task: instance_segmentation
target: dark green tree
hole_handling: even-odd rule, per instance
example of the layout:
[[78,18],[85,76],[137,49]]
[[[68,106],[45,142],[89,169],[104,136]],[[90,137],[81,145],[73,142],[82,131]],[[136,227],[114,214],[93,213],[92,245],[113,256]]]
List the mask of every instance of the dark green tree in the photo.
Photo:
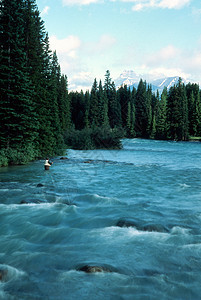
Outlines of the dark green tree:
[[177,85],[174,86],[170,88],[167,99],[167,137],[171,139],[178,140],[187,140],[188,138],[188,112],[187,107],[188,109],[187,100],[184,84],[182,84],[182,82],[181,78],[180,78]]
[[107,91],[103,90],[102,84],[101,80],[99,83],[98,92],[98,98],[99,116],[99,126],[104,126],[108,127],[109,126],[108,109],[108,101],[107,97],[106,92]]
[[24,148],[24,146],[34,148],[34,142],[37,135],[37,128],[38,124],[35,112],[35,108],[32,97],[33,93],[32,83],[29,76],[28,60],[26,50],[26,39],[25,41],[26,31],[25,4],[23,0],[2,0],[0,4],[0,38],[1,42],[0,55],[0,107],[0,139],[2,148]]
[[111,128],[120,127],[121,125],[121,108],[119,98],[118,98],[115,85],[110,76],[110,74],[109,70],[107,70],[105,75],[104,90],[106,94],[108,101],[108,114],[110,126]]
[[99,125],[99,109],[98,92],[98,86],[96,78],[93,83],[90,96],[90,100],[89,115],[90,125],[91,127],[95,127]]
[[146,82],[142,82],[144,81],[141,79],[138,85],[138,86],[135,99],[135,113],[136,111],[135,120],[135,129],[137,137],[147,137],[148,135],[147,131],[148,121],[148,117],[147,112],[149,108],[147,106],[147,97],[146,99],[147,93],[146,94],[147,89]]
[[166,139],[166,130],[167,132],[166,123],[167,123],[166,118],[166,106],[167,92],[167,88],[164,88],[162,93],[161,95],[161,99],[160,101],[157,96],[157,100],[156,117],[156,132],[155,137],[158,139]]

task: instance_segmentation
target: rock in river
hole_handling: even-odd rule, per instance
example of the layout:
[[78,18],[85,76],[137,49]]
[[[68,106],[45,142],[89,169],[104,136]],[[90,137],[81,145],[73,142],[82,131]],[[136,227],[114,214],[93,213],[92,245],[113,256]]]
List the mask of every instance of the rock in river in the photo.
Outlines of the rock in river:
[[113,271],[108,268],[101,266],[87,265],[85,265],[81,267],[76,270],[81,271],[88,273],[92,273],[103,272],[111,272]]

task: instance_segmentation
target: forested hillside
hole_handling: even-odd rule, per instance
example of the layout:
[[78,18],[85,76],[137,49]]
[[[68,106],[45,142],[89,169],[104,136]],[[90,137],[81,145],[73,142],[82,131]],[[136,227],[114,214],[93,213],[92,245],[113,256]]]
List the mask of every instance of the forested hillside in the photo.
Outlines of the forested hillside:
[[70,92],[69,94],[72,110],[72,120],[76,130],[82,130],[91,127],[108,128],[112,131],[116,130],[122,136],[130,138],[134,137],[169,140],[186,141],[191,137],[201,137],[201,110],[200,93],[199,85],[188,83],[187,85],[183,84],[181,79],[172,87],[167,92],[167,88],[164,88],[162,94],[152,92],[151,85],[147,84],[146,81],[140,80],[137,89],[133,88],[132,90],[125,85],[116,90],[114,84],[111,80],[109,71],[107,71],[105,77],[105,82],[103,86],[100,80],[99,86],[95,78],[90,94],[87,91],[85,94],[76,92]]
[[62,75],[59,66],[56,53],[52,53],[49,47],[48,35],[45,30],[43,21],[41,20],[38,9],[34,0],[2,0],[0,3],[0,39],[1,43],[0,54],[0,130],[1,156],[1,164],[5,165],[8,163],[25,163],[37,157],[41,157],[45,155],[52,155],[60,153],[64,147],[63,135],[70,121],[70,110],[68,98],[67,81],[66,76]]
[[151,86],[141,79],[137,89],[130,90],[127,86],[123,86],[117,90],[110,76],[110,72],[106,71],[104,83],[95,79],[90,92],[68,92],[67,77],[61,73],[56,53],[50,50],[48,36],[38,10],[35,0],[1,0],[0,5],[0,120],[0,165],[25,163],[34,159],[52,155],[60,155],[67,146],[77,149],[110,148],[121,148],[120,138],[125,137],[131,138],[136,137],[157,139],[188,140],[190,136],[201,136],[201,113],[200,90],[198,84],[190,84],[184,85],[181,80],[168,91],[164,89],[161,95],[153,93]]

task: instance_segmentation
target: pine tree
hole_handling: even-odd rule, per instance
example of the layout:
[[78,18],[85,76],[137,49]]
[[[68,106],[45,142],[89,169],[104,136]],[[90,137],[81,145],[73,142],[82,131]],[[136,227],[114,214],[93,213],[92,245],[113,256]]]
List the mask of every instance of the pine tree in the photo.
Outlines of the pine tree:
[[106,93],[103,89],[101,80],[100,79],[98,90],[98,98],[99,116],[99,126],[109,126],[108,109],[108,101]]
[[148,85],[147,91],[146,94],[145,111],[145,117],[146,119],[144,120],[146,128],[145,129],[146,134],[145,136],[149,137],[153,136],[153,131],[152,129],[153,123],[152,123],[154,118],[155,104],[155,96],[152,95],[152,89],[151,85]]
[[144,81],[141,79],[138,85],[138,86],[135,99],[135,109],[136,113],[135,120],[135,125],[136,135],[139,137],[147,137],[147,127],[148,121],[147,110],[148,110],[146,98],[147,94],[146,93],[146,82],[142,82]]
[[122,124],[121,109],[120,100],[117,94],[116,89],[114,82],[112,82],[111,87],[110,93],[110,97],[108,100],[108,107],[109,113],[108,111],[110,126],[112,128],[121,128]]
[[167,103],[167,132],[168,138],[170,138],[176,140],[187,140],[188,138],[188,120],[187,99],[184,86],[182,82],[180,77],[178,84],[173,87],[171,87],[168,94]]
[[167,92],[167,88],[165,87],[161,95],[161,100],[158,99],[158,97],[157,97],[157,101],[156,118],[156,133],[155,137],[158,139],[166,139],[166,130],[167,132],[166,123],[166,106]]
[[84,121],[84,128],[88,128],[87,129],[90,127],[89,118],[89,114],[90,100],[90,96],[89,91],[86,91],[85,96],[85,106]]
[[0,66],[0,98],[1,105],[0,112],[1,125],[0,128],[0,135],[1,147],[24,148],[24,144],[28,147],[35,147],[33,146],[37,133],[37,122],[36,115],[34,111],[34,104],[32,99],[33,93],[32,85],[29,75],[29,69],[27,65],[26,40],[25,41],[26,29],[25,8],[23,0],[2,0],[0,4],[0,36],[1,40],[0,59],[1,59]]
[[90,123],[91,127],[95,127],[99,125],[99,112],[98,89],[97,80],[95,79],[93,84],[92,87],[90,97],[90,102],[89,115]]
[[51,108],[50,109],[48,118],[50,119],[53,133],[53,138],[50,142],[52,143],[52,149],[53,149],[55,153],[57,153],[57,149],[62,149],[64,146],[63,134],[59,116],[59,106],[58,101],[59,91],[59,87],[61,78],[61,74],[60,67],[58,63],[58,59],[55,51],[53,54],[51,65],[50,83],[51,85],[50,90],[51,94],[49,100]]
[[110,126],[111,128],[120,127],[121,125],[121,108],[120,104],[119,99],[117,96],[116,88],[115,85],[110,76],[110,72],[111,71],[107,70],[105,75],[104,90],[106,94],[108,101],[108,114]]
[[131,102],[131,93],[130,89],[128,89],[127,85],[124,85],[119,88],[117,92],[119,101],[120,103],[121,109],[121,113],[122,125],[125,129],[127,127],[128,123],[127,124],[128,118],[132,117],[129,115],[128,117],[128,111],[130,115],[131,113],[131,105],[129,109],[128,108],[128,103]]

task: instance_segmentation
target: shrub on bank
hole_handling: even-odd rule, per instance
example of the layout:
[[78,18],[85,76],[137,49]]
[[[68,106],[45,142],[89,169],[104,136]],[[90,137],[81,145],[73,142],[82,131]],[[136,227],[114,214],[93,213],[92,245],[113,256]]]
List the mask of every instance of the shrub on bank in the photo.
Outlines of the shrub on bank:
[[32,146],[33,145],[27,145],[29,146],[20,147],[19,149],[15,148],[11,148],[3,149],[0,150],[0,166],[17,165],[21,165],[26,164],[30,161],[34,160],[37,156],[38,153],[37,152]]
[[119,149],[122,147],[120,139],[122,137],[122,133],[123,132],[118,129],[111,129],[107,127],[97,127],[93,128],[86,128],[82,130],[77,130],[73,129],[70,131],[66,132],[64,139],[67,146],[68,147],[78,150],[104,149]]

